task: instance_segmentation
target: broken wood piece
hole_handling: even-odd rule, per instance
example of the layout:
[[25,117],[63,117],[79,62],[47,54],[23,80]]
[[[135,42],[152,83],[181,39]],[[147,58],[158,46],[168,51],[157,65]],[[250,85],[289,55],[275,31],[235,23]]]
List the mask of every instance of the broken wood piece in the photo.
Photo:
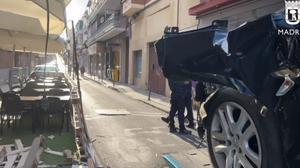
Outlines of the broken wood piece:
[[38,161],[39,163],[40,156],[44,149],[45,144],[44,143],[44,139],[41,135],[40,137],[35,138],[32,144],[31,149],[29,152],[29,153],[25,161],[23,168],[33,168],[38,166]]
[[58,166],[56,165],[38,165],[38,168],[56,168]]
[[6,148],[3,146],[4,147],[0,146],[0,163],[2,163],[5,157],[7,152],[6,153]]
[[64,161],[66,163],[72,163],[73,159],[72,151],[68,149],[67,149],[63,151]]
[[26,160],[29,153],[29,150],[28,152],[22,153],[20,155],[21,158],[20,159],[17,166],[15,167],[18,168],[23,168],[24,165]]
[[63,156],[66,158],[73,158],[72,151],[68,149],[65,149],[63,152]]
[[92,159],[88,159],[88,163],[87,161],[88,165],[88,168],[95,168],[95,167],[94,163]]
[[8,151],[6,155],[9,156],[15,155],[20,153],[29,151],[31,147],[25,147],[25,148],[18,150],[16,150],[9,152]]
[[3,145],[4,148],[5,146],[7,153],[8,153],[12,151],[12,149],[11,148],[15,146],[11,144],[7,144],[9,145]]
[[45,153],[46,153],[59,156],[63,156],[63,153],[62,152],[54,151],[49,148],[48,147],[45,151]]
[[23,149],[24,147],[20,139],[15,139],[15,148],[18,149]]
[[51,140],[52,140],[56,137],[53,135],[51,135],[47,137]]
[[7,156],[7,161],[4,167],[5,168],[12,168],[14,164],[16,159],[17,159],[17,155],[10,155],[12,156]]

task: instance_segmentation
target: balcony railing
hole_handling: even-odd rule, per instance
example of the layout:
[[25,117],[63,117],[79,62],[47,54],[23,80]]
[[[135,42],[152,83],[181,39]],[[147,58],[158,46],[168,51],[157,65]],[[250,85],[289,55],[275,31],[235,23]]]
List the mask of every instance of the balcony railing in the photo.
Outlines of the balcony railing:
[[101,0],[99,1],[98,1],[94,8],[92,10],[91,15],[90,13],[88,21],[90,22],[95,19],[97,15],[102,8],[108,0]]
[[[125,31],[125,26],[122,22],[121,16],[117,15],[111,15],[105,22],[98,26],[96,31],[92,32],[91,33],[89,37],[87,42],[88,44],[89,45],[97,41],[103,41],[107,40],[120,33],[124,31]],[[116,31],[113,31],[114,30]]]
[[112,11],[119,11],[121,10],[121,6],[120,1],[116,0],[100,0],[95,6],[92,10],[88,17],[88,24],[93,22],[97,17],[97,15],[104,15],[111,12]]

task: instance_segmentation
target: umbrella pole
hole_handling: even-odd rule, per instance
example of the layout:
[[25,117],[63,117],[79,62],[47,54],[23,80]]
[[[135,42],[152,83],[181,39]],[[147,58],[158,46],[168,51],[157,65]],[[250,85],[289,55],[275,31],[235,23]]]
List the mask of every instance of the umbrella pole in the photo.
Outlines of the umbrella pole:
[[75,68],[73,70],[73,76],[75,71],[77,79],[77,84],[78,90],[80,101],[81,107],[82,105],[82,101],[81,90],[80,86],[79,71],[79,66],[77,58],[76,46],[75,39],[75,34],[74,23],[72,20],[72,27],[73,43],[73,57],[74,61],[73,66],[74,68],[74,62],[75,64]]
[[46,95],[46,85],[45,81],[46,77],[46,72],[47,56],[48,47],[49,33],[50,17],[49,4],[49,0],[46,0],[47,14],[47,24],[46,37],[45,50],[44,67],[44,89],[43,96],[45,99]]
[[16,58],[15,44],[13,46],[13,66],[16,67],[17,65],[16,61],[17,63]]

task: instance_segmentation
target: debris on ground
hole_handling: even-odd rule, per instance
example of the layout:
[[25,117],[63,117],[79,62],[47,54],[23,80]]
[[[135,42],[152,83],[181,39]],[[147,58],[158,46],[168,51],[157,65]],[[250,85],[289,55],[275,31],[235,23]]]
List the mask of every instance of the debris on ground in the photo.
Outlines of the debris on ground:
[[40,157],[43,152],[45,144],[44,143],[44,138],[41,136],[34,139],[32,145],[28,147],[25,147],[20,139],[16,139],[14,144],[0,145],[0,167],[12,167],[21,168],[25,167],[26,168],[33,167],[37,167],[39,163]]
[[47,148],[46,150],[45,148],[45,153],[52,154],[52,155],[61,156],[62,158],[63,154],[62,152],[54,151],[49,148]]
[[69,163],[72,164],[74,156],[73,155],[71,150],[67,149],[66,148],[63,152],[64,161],[65,163]]
[[54,135],[50,135],[47,137],[51,140],[52,140],[56,137]]

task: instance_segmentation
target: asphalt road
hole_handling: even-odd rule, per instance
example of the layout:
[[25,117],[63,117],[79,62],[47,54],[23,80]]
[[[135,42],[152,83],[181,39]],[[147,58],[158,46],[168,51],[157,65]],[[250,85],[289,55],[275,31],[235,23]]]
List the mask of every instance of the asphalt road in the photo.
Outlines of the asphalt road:
[[97,154],[104,165],[114,168],[161,168],[167,166],[166,162],[162,159],[162,155],[166,153],[176,153],[196,149],[198,142],[196,136],[182,136],[178,134],[169,134],[167,125],[161,121],[160,117],[168,115],[167,114],[142,102],[130,98],[111,89],[105,87],[89,80],[81,80],[81,86],[82,90],[84,111],[90,136],[97,141],[93,143]]

